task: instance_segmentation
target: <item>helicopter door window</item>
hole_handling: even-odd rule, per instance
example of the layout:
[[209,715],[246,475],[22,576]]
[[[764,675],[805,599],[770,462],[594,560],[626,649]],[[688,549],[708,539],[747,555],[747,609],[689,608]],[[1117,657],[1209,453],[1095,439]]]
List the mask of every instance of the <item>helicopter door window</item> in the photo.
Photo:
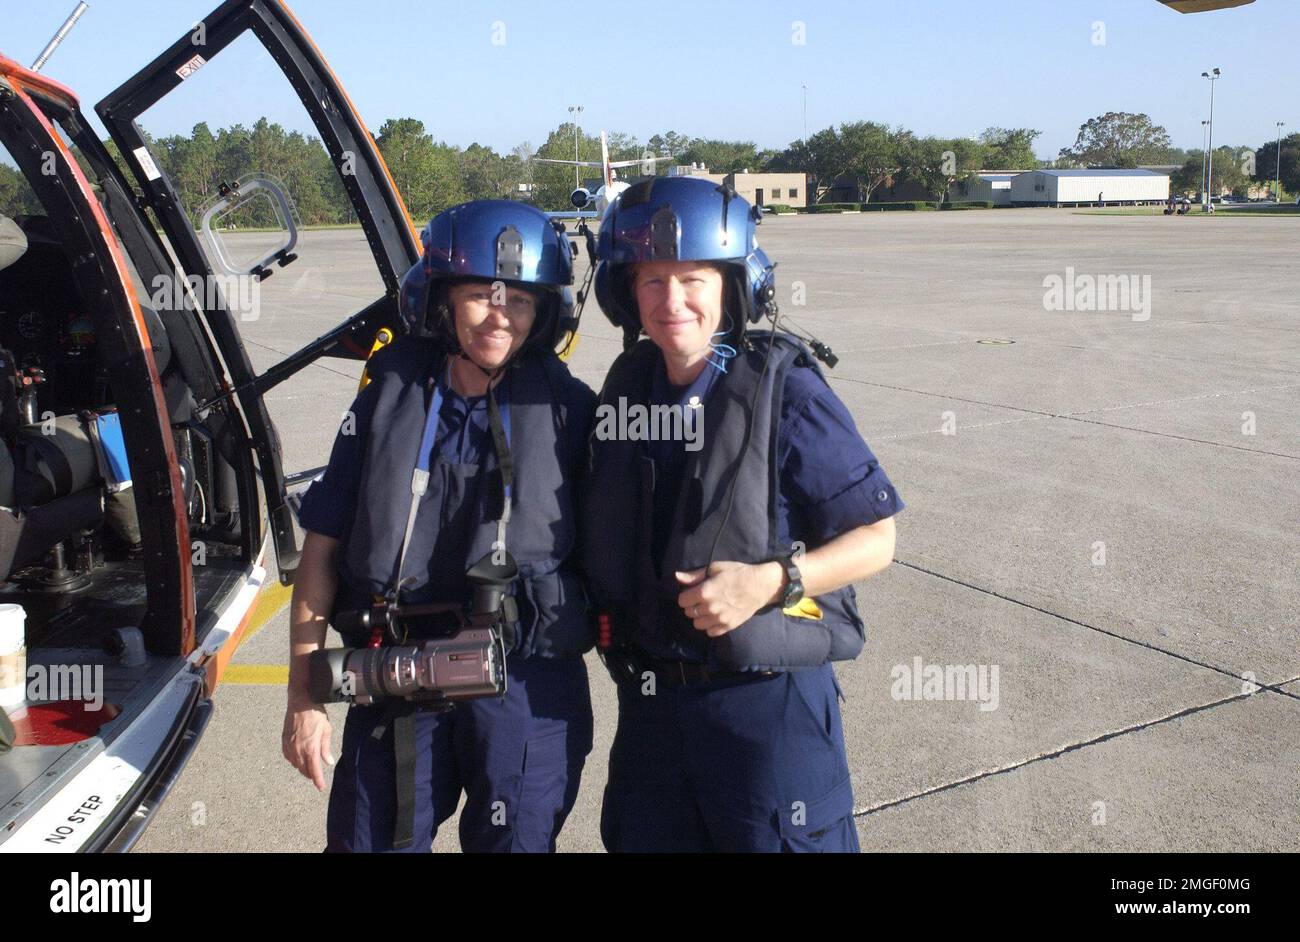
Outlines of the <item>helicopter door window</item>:
[[[260,373],[385,295],[385,287],[341,175],[290,83],[256,36],[246,33],[233,40],[135,120],[151,143],[146,155],[175,189],[212,274],[211,283],[148,286],[154,308],[195,303],[210,308],[218,293],[233,317],[252,368]],[[285,468],[319,467],[330,443],[321,435],[349,408],[364,364],[359,360],[321,359],[262,396],[281,438]],[[321,421],[302,422],[302,409],[309,405]],[[257,87],[258,96],[247,96],[248,87]]]

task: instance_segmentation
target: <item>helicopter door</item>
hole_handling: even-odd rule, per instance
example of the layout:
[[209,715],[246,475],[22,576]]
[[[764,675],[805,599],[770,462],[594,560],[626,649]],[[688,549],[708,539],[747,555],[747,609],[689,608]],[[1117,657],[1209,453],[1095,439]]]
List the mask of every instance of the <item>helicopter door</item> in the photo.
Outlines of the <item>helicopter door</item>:
[[286,486],[286,462],[305,468],[322,465],[379,329],[397,327],[399,279],[419,257],[419,244],[400,196],[374,142],[329,67],[297,19],[280,0],[229,0],[204,18],[160,56],[96,106],[182,269],[177,280],[158,286],[152,304],[191,306],[204,321],[224,362],[228,391],[242,411],[257,459],[282,577],[287,584],[298,561],[298,538]]

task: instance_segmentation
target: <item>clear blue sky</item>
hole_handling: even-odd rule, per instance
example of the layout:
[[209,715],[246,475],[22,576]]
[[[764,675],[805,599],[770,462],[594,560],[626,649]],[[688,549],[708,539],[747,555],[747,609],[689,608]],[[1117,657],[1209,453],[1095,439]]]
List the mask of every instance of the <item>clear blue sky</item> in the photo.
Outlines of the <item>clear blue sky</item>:
[[[801,82],[808,85],[808,133],[832,123],[866,118],[905,126],[921,134],[974,135],[989,125],[1039,128],[1038,155],[1049,158],[1073,142],[1080,123],[1107,110],[1145,112],[1168,129],[1175,146],[1199,147],[1210,89],[1199,73],[1217,65],[1225,73],[1216,90],[1215,143],[1256,145],[1273,138],[1278,119],[1300,132],[1300,1],[1258,0],[1251,6],[1215,13],[1181,16],[1153,0],[830,0],[652,0],[642,3],[374,0],[298,0],[290,4],[324,52],[373,132],[387,117],[419,117],[435,137],[464,147],[475,140],[503,151],[526,139],[536,146],[581,103],[583,128],[621,130],[644,138],[661,131],[756,141],[761,148],[785,146],[803,132]],[[44,71],[80,92],[85,111],[213,9],[217,0],[91,0],[90,9]],[[195,83],[188,101],[166,106],[146,126],[156,134],[187,132],[197,119],[218,126],[249,120],[264,108],[278,121],[307,131],[305,113],[289,107],[282,79],[230,55],[226,74]],[[75,4],[72,0],[7,0],[0,52],[29,64]],[[804,24],[806,44],[796,45],[797,21]]]

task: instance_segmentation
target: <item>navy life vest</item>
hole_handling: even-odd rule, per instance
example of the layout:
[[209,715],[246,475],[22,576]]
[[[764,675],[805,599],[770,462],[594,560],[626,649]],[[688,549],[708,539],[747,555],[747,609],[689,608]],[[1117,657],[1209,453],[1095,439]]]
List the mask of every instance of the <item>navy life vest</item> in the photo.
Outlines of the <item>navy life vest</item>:
[[[615,640],[636,646],[652,656],[702,663],[719,670],[792,670],[855,657],[863,648],[865,632],[851,585],[815,598],[824,616],[819,620],[786,616],[779,606],[767,606],[738,628],[712,640],[694,628],[676,601],[681,591],[674,572],[703,568],[726,511],[731,480],[736,475],[734,505],[717,545],[714,561],[765,562],[793,551],[778,532],[778,429],[785,378],[792,368],[816,368],[805,347],[785,335],[755,331],[748,335],[753,347],[730,360],[727,373],[717,379],[702,409],[701,449],[688,453],[665,550],[657,572],[653,556],[655,464],[640,441],[598,439],[599,422],[590,439],[590,468],[584,477],[580,507],[582,562],[598,607],[613,617]],[[601,393],[601,406],[647,405],[659,350],[647,339],[614,361]],[[756,402],[752,436],[742,457],[741,450],[751,418],[750,402]],[[766,373],[762,373],[767,346],[773,345]]]
[[[594,642],[581,581],[569,561],[576,537],[576,500],[566,474],[581,463],[581,455],[572,455],[566,423],[588,421],[589,415],[567,415],[572,398],[563,395],[576,382],[556,356],[545,354],[526,356],[497,387],[498,396],[508,386],[501,408],[508,411],[514,478],[506,545],[521,571],[512,593],[519,604],[518,649],[525,655],[560,656],[585,652]],[[434,342],[402,338],[373,357],[368,365],[374,408],[364,449],[358,501],[341,555],[339,609],[373,595],[385,595],[392,583],[411,504],[411,480],[426,420],[432,386],[445,369],[446,356]],[[500,510],[500,471],[495,452],[489,447],[478,465],[455,464],[434,453],[428,487],[421,500],[403,570],[407,582],[399,598],[406,603],[461,603],[470,599],[465,570],[493,550]]]

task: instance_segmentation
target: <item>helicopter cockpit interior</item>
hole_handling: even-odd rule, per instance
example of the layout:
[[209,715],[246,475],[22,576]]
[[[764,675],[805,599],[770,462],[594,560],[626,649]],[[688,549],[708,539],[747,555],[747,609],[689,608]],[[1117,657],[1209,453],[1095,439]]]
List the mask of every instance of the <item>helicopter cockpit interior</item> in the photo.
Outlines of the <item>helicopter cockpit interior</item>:
[[[130,469],[109,376],[97,349],[94,319],[84,310],[72,264],[45,215],[32,215],[0,216],[0,602],[19,601],[28,613],[28,641],[74,645],[99,643],[84,630],[95,620],[101,629],[138,619],[146,594],[135,565],[143,549]],[[192,527],[230,536],[239,529],[233,476],[196,416],[194,395],[174,359],[161,316],[146,303],[140,305],[160,379]],[[101,605],[77,605],[84,615],[74,617],[71,602],[93,597],[111,601],[117,615],[107,618]]]

